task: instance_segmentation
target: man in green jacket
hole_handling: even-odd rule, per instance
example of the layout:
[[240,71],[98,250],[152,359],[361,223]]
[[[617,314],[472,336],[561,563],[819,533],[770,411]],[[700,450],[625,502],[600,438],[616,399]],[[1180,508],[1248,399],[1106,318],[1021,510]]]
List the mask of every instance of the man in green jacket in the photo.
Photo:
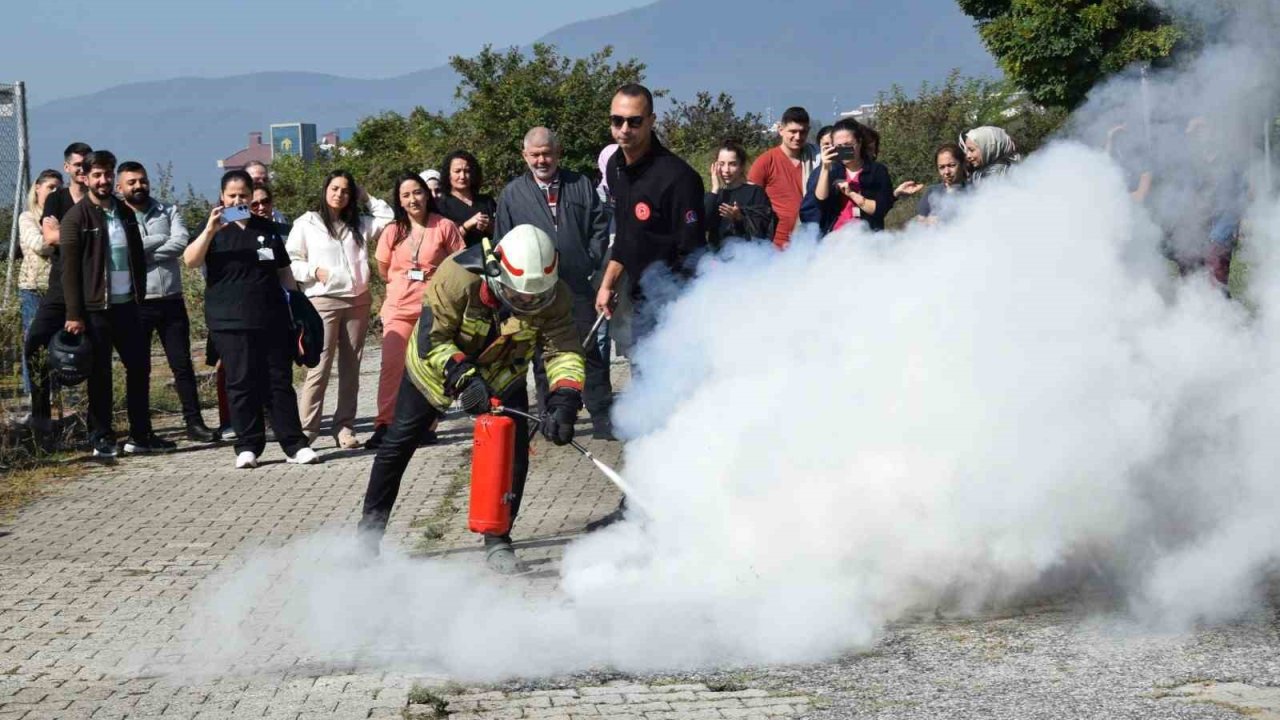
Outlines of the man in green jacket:
[[[492,398],[515,410],[526,411],[529,403],[525,377],[535,348],[541,349],[551,387],[540,429],[545,437],[560,446],[572,442],[576,417],[581,408],[585,371],[583,355],[572,315],[573,293],[558,276],[559,255],[550,236],[532,225],[516,226],[493,248],[487,240],[452,256],[437,270],[425,292],[423,311],[408,346],[404,378],[397,397],[395,418],[374,460],[359,527],[371,544],[379,542],[399,492],[402,477],[423,432],[456,401],[465,412],[476,416],[490,411]],[[512,478],[511,518],[517,515],[528,469],[529,435],[525,418],[516,417],[516,442]],[[512,549],[510,535],[485,535],[486,563],[498,573],[511,574],[523,570]]]

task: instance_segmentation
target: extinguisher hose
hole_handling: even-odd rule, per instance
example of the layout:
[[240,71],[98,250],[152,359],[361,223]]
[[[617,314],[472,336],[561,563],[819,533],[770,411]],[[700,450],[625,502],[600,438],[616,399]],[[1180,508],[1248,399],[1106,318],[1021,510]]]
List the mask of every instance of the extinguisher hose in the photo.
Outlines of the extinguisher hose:
[[[639,501],[633,489],[617,471],[593,455],[590,451],[575,440],[568,443],[590,461],[627,497],[628,503],[633,504],[645,512],[651,514],[643,502]],[[502,406],[495,408],[495,412],[519,416],[538,424],[542,421],[541,417],[519,410]]]

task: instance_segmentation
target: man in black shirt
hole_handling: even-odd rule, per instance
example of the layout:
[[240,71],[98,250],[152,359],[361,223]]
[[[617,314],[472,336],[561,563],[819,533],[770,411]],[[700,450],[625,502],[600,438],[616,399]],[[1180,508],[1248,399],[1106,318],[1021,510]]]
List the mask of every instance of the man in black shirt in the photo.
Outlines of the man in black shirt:
[[701,178],[689,165],[666,149],[652,133],[656,119],[651,92],[642,85],[628,84],[619,89],[612,100],[610,121],[613,137],[620,149],[611,157],[606,168],[608,183],[615,199],[616,234],[611,259],[605,269],[596,300],[596,310],[611,318],[615,291],[624,269],[633,281],[633,337],[638,341],[654,323],[657,308],[646,302],[641,288],[644,275],[654,266],[663,266],[677,275],[689,275],[689,258],[706,244],[703,220],[704,187]]
[[24,350],[31,372],[31,392],[32,396],[31,425],[36,432],[47,438],[52,429],[49,373],[44,364],[36,364],[38,352],[46,349],[53,336],[64,327],[66,310],[62,284],[62,260],[59,245],[59,225],[64,215],[86,195],[84,160],[93,151],[86,143],[76,142],[67,146],[64,152],[64,170],[69,180],[68,185],[49,196],[45,203],[41,229],[46,243],[54,246],[47,291],[30,326],[24,342]]
[[[652,133],[656,119],[651,92],[642,85],[628,84],[618,89],[611,102],[610,119],[612,135],[619,148],[606,165],[606,177],[615,201],[616,236],[595,302],[596,310],[611,318],[615,292],[624,269],[632,280],[632,342],[639,342],[655,323],[658,307],[645,297],[642,287],[645,274],[655,267],[664,267],[679,277],[690,274],[690,258],[707,244],[703,221],[704,187],[701,177],[689,165],[666,149]],[[617,510],[587,526],[588,530],[598,529],[622,518],[625,507],[625,497]]]

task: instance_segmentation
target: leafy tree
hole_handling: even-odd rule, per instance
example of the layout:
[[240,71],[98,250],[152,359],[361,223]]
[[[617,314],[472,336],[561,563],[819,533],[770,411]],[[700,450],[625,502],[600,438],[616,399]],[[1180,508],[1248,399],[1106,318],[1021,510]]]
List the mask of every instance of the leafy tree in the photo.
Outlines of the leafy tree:
[[439,162],[448,149],[450,130],[449,118],[417,107],[406,116],[393,112],[386,112],[363,120],[345,150],[321,163],[327,173],[330,166],[348,168],[370,193],[383,196],[390,192],[394,176],[406,170],[418,172]]
[[157,172],[152,181],[151,196],[160,202],[168,204],[177,202],[173,174],[173,165],[171,161],[157,166]]
[[700,91],[692,102],[674,101],[672,107],[664,112],[656,127],[662,141],[670,150],[684,159],[703,175],[704,183],[710,183],[709,170],[718,146],[727,139],[733,139],[742,143],[752,157],[768,147],[770,138],[761,115],[749,112],[739,115],[732,97],[724,92],[713,98],[710,92]]
[[726,139],[736,139],[752,152],[768,147],[767,128],[763,122],[762,116],[756,113],[737,114],[733,97],[721,92],[715,99],[708,91],[697,92],[695,100],[689,103],[675,101],[672,107],[664,113],[658,124],[658,130],[664,144],[677,155],[690,156],[699,152],[713,149]]
[[185,194],[182,199],[177,201],[184,222],[193,239],[204,229],[215,203],[195,191],[194,186],[188,183]]
[[529,57],[516,48],[497,53],[488,45],[474,58],[453,57],[449,63],[461,78],[455,94],[460,107],[445,123],[427,122],[415,130],[423,146],[435,145],[443,150],[436,158],[455,147],[470,150],[479,158],[489,191],[496,190],[527,169],[520,155],[522,138],[530,128],[542,124],[557,132],[564,150],[562,166],[579,171],[593,171],[600,148],[610,142],[607,119],[613,92],[623,84],[643,81],[644,64],[633,59],[622,62],[611,62],[612,48],[608,46],[586,58],[573,60],[560,56],[553,45],[535,44]]
[[1040,105],[1075,108],[1099,80],[1136,62],[1149,62],[1157,66],[1168,64],[1176,52],[1192,43],[1192,33],[1159,7],[1145,0],[957,0],[962,10],[977,21],[980,35],[1008,77],[1031,94],[1031,98]]
[[954,70],[942,85],[923,84],[915,96],[909,96],[899,85],[880,95],[874,119],[870,123],[881,135],[879,159],[889,167],[895,178],[928,182],[936,177],[934,154],[940,144],[957,142],[962,132],[983,125],[997,125],[1009,132],[1024,155],[1038,148],[1067,117],[1062,110],[1040,108],[1008,83],[962,77]]
[[[271,169],[271,186],[274,207],[292,220],[311,209],[322,190],[321,186],[326,175],[337,166],[331,158],[317,155],[316,159],[307,163],[297,156],[285,156],[277,158],[273,161]],[[347,167],[360,183],[364,182],[363,173],[348,165]],[[370,193],[375,191],[366,188]]]
[[[326,168],[341,166],[350,169],[372,194],[387,195],[394,175],[404,171],[436,167],[454,149],[467,149],[477,156],[484,171],[486,190],[492,193],[526,170],[521,155],[521,142],[528,129],[542,124],[557,132],[564,150],[563,166],[577,171],[593,171],[600,148],[609,142],[607,116],[613,92],[621,84],[643,81],[644,65],[634,60],[612,63],[610,46],[577,61],[560,56],[553,45],[536,44],[528,56],[516,48],[497,52],[489,45],[473,58],[453,57],[449,62],[461,78],[455,92],[457,110],[451,115],[430,112],[420,107],[405,115],[391,111],[364,119],[347,145],[347,153],[315,164]],[[274,168],[277,187],[283,179],[298,179],[299,167]],[[285,204],[294,202],[286,193]]]

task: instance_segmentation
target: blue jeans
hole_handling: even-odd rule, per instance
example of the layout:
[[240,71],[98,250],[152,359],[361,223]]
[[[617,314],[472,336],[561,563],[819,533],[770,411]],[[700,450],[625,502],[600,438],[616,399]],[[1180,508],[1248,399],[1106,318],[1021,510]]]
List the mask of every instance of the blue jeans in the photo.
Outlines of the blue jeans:
[[[42,293],[36,290],[20,289],[19,294],[22,332],[25,344],[25,337],[42,299]],[[25,354],[23,352],[22,365],[22,383],[23,393],[29,395],[31,391],[29,372]]]

